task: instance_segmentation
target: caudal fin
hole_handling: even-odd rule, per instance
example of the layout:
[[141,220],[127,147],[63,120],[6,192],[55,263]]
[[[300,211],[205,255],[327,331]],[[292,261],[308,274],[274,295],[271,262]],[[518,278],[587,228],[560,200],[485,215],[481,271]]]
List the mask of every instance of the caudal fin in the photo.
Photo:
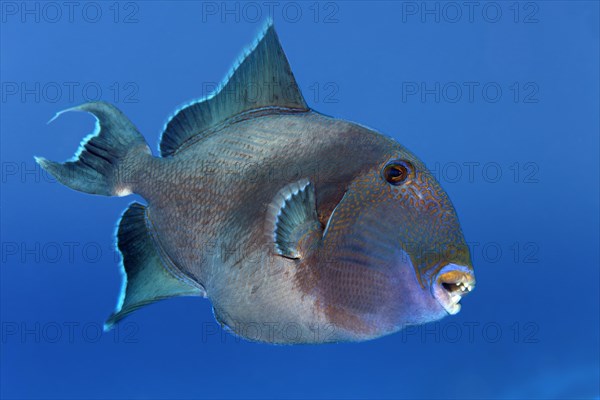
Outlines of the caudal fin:
[[85,111],[94,115],[97,121],[95,131],[83,140],[73,160],[62,163],[52,161],[39,157],[35,157],[36,162],[53,176],[61,183],[73,189],[87,193],[111,196],[121,196],[129,194],[133,191],[131,181],[136,159],[141,155],[151,153],[143,137],[135,127],[120,110],[107,102],[91,102],[59,112],[53,119],[68,111]]

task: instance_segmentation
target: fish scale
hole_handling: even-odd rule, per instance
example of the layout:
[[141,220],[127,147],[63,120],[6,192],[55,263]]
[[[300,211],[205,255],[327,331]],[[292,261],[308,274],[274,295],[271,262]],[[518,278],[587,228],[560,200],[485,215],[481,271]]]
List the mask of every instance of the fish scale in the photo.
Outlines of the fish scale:
[[[91,112],[98,121],[96,133],[85,139],[74,160],[62,163],[36,158],[40,165],[64,185],[83,192],[111,196],[141,195],[146,204],[132,203],[122,216],[116,236],[125,280],[117,306],[105,325],[108,329],[142,306],[175,296],[200,296],[209,299],[216,319],[227,331],[253,341],[284,344],[362,341],[397,332],[404,327],[436,320],[459,311],[461,298],[473,289],[475,282],[470,256],[454,207],[437,181],[414,154],[392,139],[362,125],[323,115],[307,107],[272,24],[268,24],[256,43],[213,96],[190,103],[174,113],[161,136],[160,156],[153,156],[142,135],[120,110],[105,102],[91,102],[70,110]],[[252,98],[248,93],[252,87],[268,88]]]

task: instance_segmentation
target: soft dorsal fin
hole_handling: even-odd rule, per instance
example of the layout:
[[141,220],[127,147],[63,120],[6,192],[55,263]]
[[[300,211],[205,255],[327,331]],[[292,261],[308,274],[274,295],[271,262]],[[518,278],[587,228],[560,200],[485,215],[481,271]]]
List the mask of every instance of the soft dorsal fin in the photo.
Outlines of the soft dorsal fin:
[[309,111],[298,87],[273,25],[269,22],[265,30],[259,38],[256,44],[245,56],[229,77],[225,79],[213,95],[180,108],[168,122],[163,132],[160,144],[160,150],[163,157],[172,155],[185,141],[214,127],[239,114],[253,110],[269,108],[296,111]]

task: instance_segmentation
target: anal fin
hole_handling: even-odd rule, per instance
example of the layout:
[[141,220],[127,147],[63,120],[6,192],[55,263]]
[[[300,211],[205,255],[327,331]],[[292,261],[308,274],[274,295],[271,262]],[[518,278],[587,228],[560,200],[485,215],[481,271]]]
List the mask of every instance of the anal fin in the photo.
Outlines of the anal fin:
[[141,307],[159,300],[179,296],[205,296],[204,290],[192,282],[177,276],[167,267],[149,228],[146,215],[146,207],[138,203],[132,203],[124,213],[120,221],[117,234],[118,247],[122,256],[122,265],[125,277],[122,292],[115,313],[109,317],[105,324],[105,329],[109,329],[116,323],[127,315]]

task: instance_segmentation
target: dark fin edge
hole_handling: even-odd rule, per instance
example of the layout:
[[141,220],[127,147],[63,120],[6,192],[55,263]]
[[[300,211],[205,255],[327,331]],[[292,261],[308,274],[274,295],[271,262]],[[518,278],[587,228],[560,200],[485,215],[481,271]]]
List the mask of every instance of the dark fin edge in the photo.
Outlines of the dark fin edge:
[[271,235],[272,240],[274,244],[274,249],[276,253],[290,259],[296,259],[301,258],[301,254],[300,241],[304,238],[313,233],[322,231],[317,215],[314,188],[308,179],[303,179],[286,186],[278,192],[270,206],[267,221],[267,233]]
[[145,305],[164,299],[179,296],[197,296],[204,297],[205,293],[203,289],[179,278],[166,267],[163,261],[147,224],[146,207],[134,201],[124,212],[119,223],[117,234],[117,244],[122,257],[122,264],[123,283],[118,303],[115,312],[109,317],[104,326],[105,330],[109,330],[116,323],[129,314]]
[[122,168],[126,158],[144,153],[151,153],[143,137],[123,113],[111,104],[104,102],[91,102],[59,112],[48,122],[50,123],[65,112],[74,111],[83,111],[91,113],[96,119],[96,124],[94,132],[83,139],[73,159],[64,163],[54,162],[41,157],[34,157],[37,163],[61,183],[73,189],[88,193],[109,196],[121,196],[129,194],[133,191],[131,183],[126,181]]
[[310,111],[300,91],[274,28],[272,21],[268,20],[263,31],[254,44],[244,55],[213,94],[203,99],[193,101],[179,108],[168,120],[161,136],[160,145],[161,156],[166,157],[173,155],[184,143],[194,136],[200,135],[214,127],[240,114],[253,110],[269,108],[278,110]]

